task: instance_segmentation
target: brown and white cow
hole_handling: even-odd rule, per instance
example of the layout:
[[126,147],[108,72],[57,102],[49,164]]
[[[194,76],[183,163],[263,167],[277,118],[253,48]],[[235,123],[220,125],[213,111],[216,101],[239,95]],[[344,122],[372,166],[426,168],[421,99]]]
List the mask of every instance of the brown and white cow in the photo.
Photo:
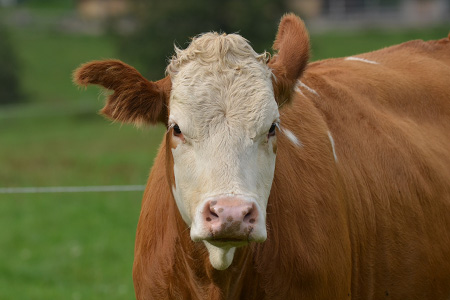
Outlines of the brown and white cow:
[[309,38],[302,21],[294,15],[286,15],[281,21],[274,45],[275,55],[256,54],[245,39],[236,34],[224,35],[208,33],[195,38],[185,50],[177,50],[167,69],[168,77],[156,82],[148,82],[133,68],[117,60],[97,61],[82,65],[73,75],[78,85],[97,84],[113,91],[101,113],[116,121],[138,124],[163,123],[168,127],[148,181],[137,230],[133,276],[137,299],[450,299],[450,40],[414,41],[357,56],[309,63]]

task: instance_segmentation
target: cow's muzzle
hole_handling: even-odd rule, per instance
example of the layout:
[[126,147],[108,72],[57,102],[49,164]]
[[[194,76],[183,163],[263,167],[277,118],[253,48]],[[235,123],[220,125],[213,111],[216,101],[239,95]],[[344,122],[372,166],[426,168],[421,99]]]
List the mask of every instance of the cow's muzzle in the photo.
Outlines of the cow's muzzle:
[[255,202],[238,196],[226,196],[206,201],[201,212],[201,218],[203,237],[197,236],[196,240],[205,240],[218,247],[226,246],[242,246],[252,241],[261,242],[266,239],[265,221],[258,208]]

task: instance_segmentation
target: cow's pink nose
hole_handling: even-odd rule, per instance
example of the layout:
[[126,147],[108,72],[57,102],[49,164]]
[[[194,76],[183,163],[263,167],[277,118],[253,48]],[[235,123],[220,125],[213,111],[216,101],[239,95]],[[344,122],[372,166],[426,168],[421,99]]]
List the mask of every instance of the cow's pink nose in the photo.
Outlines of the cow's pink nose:
[[207,227],[208,227],[213,239],[243,239],[248,240],[249,236],[258,220],[258,210],[254,203],[237,197],[227,197],[214,200],[212,200],[207,203],[203,212],[203,217]]

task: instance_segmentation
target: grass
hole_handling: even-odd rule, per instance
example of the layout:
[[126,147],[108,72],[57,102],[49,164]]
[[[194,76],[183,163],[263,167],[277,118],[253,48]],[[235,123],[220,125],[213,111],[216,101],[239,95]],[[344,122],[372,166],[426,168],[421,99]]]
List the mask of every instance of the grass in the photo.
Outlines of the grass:
[[30,101],[36,103],[52,103],[58,105],[62,103],[67,104],[71,102],[89,99],[96,99],[97,89],[90,89],[82,95],[79,92],[74,86],[71,80],[71,75],[74,69],[82,63],[93,60],[111,58],[116,56],[114,49],[114,44],[109,38],[105,37],[70,35],[64,34],[60,32],[48,32],[37,30],[31,31],[16,31],[13,37],[16,43],[16,47],[20,58],[24,67],[23,74],[23,84]]
[[[56,31],[14,29],[13,37],[23,64],[23,81],[30,103],[26,105],[0,109],[0,187],[113,185],[118,184],[144,184],[164,131],[163,127],[139,130],[127,125],[111,124],[95,114],[102,105],[98,89],[79,90],[72,85],[70,77],[73,69],[81,63],[89,60],[116,57],[114,42],[107,37],[95,37],[63,34]],[[0,299],[129,299],[134,297],[131,275],[135,231],[140,207],[142,192],[115,193],[35,194],[0,195]],[[446,37],[449,26],[431,29],[387,32],[375,30],[349,33],[336,32],[311,36],[313,59],[351,55],[418,38],[433,39]]]
[[136,219],[139,213],[141,193],[137,192],[120,193],[47,194],[25,195],[0,195],[0,226],[1,230],[0,249],[0,299],[131,299],[134,294],[131,277]]
[[55,186],[145,184],[149,171],[164,129],[160,127],[146,130],[138,130],[130,126],[122,126],[103,120],[99,116],[77,116],[43,119],[35,118],[19,121],[2,122],[10,128],[0,135],[4,146],[0,148],[0,157],[7,158],[0,169],[0,178],[1,186],[15,187],[26,186]]

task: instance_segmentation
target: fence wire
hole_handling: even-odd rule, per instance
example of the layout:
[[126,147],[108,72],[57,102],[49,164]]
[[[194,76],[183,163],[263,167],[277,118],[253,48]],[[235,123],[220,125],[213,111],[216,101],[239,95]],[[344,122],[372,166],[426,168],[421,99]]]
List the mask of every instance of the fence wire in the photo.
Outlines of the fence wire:
[[107,186],[95,186],[61,187],[28,187],[0,188],[0,194],[24,194],[47,193],[69,193],[92,192],[114,192],[137,191],[144,191],[146,185],[111,185]]

